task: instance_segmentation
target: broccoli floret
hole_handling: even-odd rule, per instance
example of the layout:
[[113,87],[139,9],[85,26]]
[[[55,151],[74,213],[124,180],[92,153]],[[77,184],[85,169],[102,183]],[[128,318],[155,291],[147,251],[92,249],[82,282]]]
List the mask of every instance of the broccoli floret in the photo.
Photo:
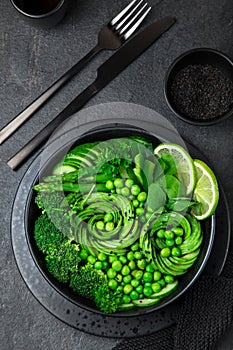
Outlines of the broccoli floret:
[[35,198],[35,202],[37,205],[42,211],[42,213],[46,213],[47,214],[49,218],[64,235],[69,236],[70,236],[71,231],[70,224],[70,219],[68,213],[70,209],[64,196],[64,193],[60,192],[53,192],[49,193],[45,192],[39,192]]
[[76,292],[81,295],[85,297],[93,300],[94,298],[96,285],[100,285],[105,282],[105,278],[103,273],[99,272],[95,269],[94,269],[92,265],[87,264],[79,269],[78,273],[72,274],[70,282],[70,287]]
[[103,272],[97,270],[91,265],[85,265],[79,269],[78,273],[73,274],[71,275],[70,286],[74,291],[81,295],[94,301],[100,310],[106,313],[112,313],[116,311],[121,301],[122,293],[117,290],[113,290],[109,288],[107,279]]
[[72,241],[68,240],[62,244],[45,258],[48,271],[60,282],[64,283],[68,282],[72,273],[77,273],[79,263],[81,259],[78,253],[79,251],[79,245]]
[[64,235],[54,224],[48,217],[46,214],[42,214],[36,221],[35,223],[34,236],[38,249],[45,254],[49,254],[51,253],[61,245],[64,241],[68,240],[68,238],[64,236]]
[[95,291],[95,296],[94,300],[96,304],[97,307],[102,311],[106,313],[113,313],[117,310],[119,305],[120,305],[122,299],[123,293],[117,290],[113,290],[109,288],[107,283],[104,283],[96,288]]

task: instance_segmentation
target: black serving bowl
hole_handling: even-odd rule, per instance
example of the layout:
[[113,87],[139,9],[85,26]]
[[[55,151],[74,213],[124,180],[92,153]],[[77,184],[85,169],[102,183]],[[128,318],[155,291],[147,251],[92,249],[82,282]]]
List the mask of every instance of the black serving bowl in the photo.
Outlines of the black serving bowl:
[[166,100],[170,108],[175,114],[179,118],[188,123],[196,125],[212,125],[217,123],[233,115],[233,104],[228,111],[220,116],[214,118],[204,119],[196,119],[182,113],[178,110],[172,99],[171,94],[171,86],[174,79],[178,72],[189,65],[198,64],[208,64],[213,66],[217,68],[228,78],[233,82],[233,61],[223,53],[219,51],[213,49],[207,48],[198,48],[187,51],[177,58],[175,60],[171,65],[168,70],[165,77],[165,86],[164,91]]
[[[31,189],[28,195],[24,216],[26,232],[26,237],[30,252],[40,272],[50,285],[66,299],[86,310],[100,314],[105,314],[96,308],[93,302],[78,295],[71,290],[68,285],[60,283],[47,271],[44,262],[44,256],[38,249],[35,242],[33,232],[34,224],[40,213],[35,203],[35,192]],[[199,256],[194,264],[187,274],[180,278],[180,282],[177,290],[171,295],[165,298],[158,304],[152,307],[138,308],[133,310],[121,312],[116,312],[110,316],[124,317],[135,316],[149,313],[162,308],[175,301],[182,295],[193,285],[200,275],[204,268],[208,260],[214,239],[215,229],[215,216],[213,216],[202,222],[203,233],[204,238]],[[33,184],[37,184],[40,178],[49,174],[53,168],[64,156],[68,150],[82,143],[106,140],[111,138],[126,137],[136,135],[147,137],[155,146],[161,142],[152,134],[142,129],[129,125],[119,124],[118,126],[110,125],[96,129],[92,129],[75,140],[69,140],[64,146],[57,150],[44,162],[40,172],[34,179]]]

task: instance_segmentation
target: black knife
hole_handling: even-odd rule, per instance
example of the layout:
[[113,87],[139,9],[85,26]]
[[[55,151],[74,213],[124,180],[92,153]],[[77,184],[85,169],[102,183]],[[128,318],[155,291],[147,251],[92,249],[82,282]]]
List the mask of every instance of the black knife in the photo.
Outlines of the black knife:
[[166,31],[175,23],[175,19],[171,17],[166,17],[153,23],[136,35],[114,54],[103,64],[97,69],[97,77],[94,82],[90,85],[79,95],[59,114],[46,126],[13,157],[6,163],[14,170],[20,165],[47,140],[57,127],[67,118],[82,108],[91,98],[93,96],[102,89],[148,48]]

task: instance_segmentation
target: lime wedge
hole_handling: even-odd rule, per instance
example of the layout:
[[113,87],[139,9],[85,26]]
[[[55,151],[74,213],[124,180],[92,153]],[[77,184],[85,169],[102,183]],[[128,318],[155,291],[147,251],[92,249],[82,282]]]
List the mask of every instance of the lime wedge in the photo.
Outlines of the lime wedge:
[[196,169],[197,175],[197,181],[196,186],[194,190],[193,199],[201,204],[201,213],[196,213],[194,207],[191,212],[193,216],[195,216],[199,220],[203,220],[207,218],[212,215],[215,211],[218,204],[219,198],[219,193],[218,184],[215,176],[213,172],[207,165],[207,164],[200,160],[194,160],[194,164]]
[[192,193],[195,187],[196,183],[196,172],[193,160],[190,156],[188,152],[182,147],[176,144],[166,143],[164,143],[157,146],[154,151],[154,154],[160,157],[165,154],[168,154],[172,156],[175,162],[177,170],[177,175],[180,180],[183,180],[184,184],[186,188],[186,193],[187,195]]

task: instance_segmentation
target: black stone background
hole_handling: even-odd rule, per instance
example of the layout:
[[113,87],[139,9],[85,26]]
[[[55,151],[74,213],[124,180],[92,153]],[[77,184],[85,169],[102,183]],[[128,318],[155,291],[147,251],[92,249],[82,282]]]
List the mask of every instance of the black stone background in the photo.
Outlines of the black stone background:
[[[209,159],[224,187],[230,206],[233,200],[232,171],[233,153],[232,149],[233,127],[232,118],[214,126],[208,127],[191,126],[177,119],[169,109],[164,98],[163,89],[165,73],[172,61],[179,55],[189,49],[199,47],[209,47],[221,50],[233,58],[233,0],[149,0],[154,7],[146,22],[147,24],[166,15],[174,15],[177,19],[177,24],[135,62],[87,104],[94,105],[99,103],[120,101],[138,103],[154,109],[173,123],[181,135],[197,145]],[[69,327],[54,317],[41,306],[28,290],[17,269],[13,256],[10,239],[10,218],[12,205],[18,185],[33,157],[15,173],[6,165],[6,161],[94,79],[96,69],[111,53],[103,52],[86,68],[66,86],[42,109],[15,134],[0,147],[0,262],[0,350],[71,350],[75,349],[92,350],[110,350],[118,342],[113,339],[105,339],[83,333]],[[69,11],[63,21],[57,26],[48,30],[40,29],[30,26],[20,19],[8,0],[1,0],[0,5],[0,129],[20,111],[51,84],[57,77],[70,67],[94,46],[99,28],[123,7],[127,4],[127,0],[73,0]],[[233,349],[233,328],[217,345],[219,350]]]

